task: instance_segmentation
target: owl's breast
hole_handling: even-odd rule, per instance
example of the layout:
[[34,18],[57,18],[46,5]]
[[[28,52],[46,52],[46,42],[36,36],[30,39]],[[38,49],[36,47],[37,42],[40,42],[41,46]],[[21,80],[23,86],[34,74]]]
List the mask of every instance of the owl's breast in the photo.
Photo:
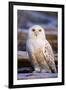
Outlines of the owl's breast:
[[44,41],[42,40],[30,40],[30,43],[29,43],[31,47],[28,47],[33,50],[33,52],[37,51],[38,49],[44,47]]

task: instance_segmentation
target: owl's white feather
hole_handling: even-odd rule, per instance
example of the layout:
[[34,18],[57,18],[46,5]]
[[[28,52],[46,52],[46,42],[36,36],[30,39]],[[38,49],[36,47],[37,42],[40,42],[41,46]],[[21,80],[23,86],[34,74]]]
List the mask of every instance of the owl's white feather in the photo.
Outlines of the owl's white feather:
[[53,51],[50,44],[49,43],[46,39],[45,32],[45,31],[42,27],[38,25],[35,25],[29,29],[28,34],[26,45],[26,46],[30,59],[34,66],[36,72],[37,71],[41,71],[52,72],[50,71],[56,72],[56,69],[54,60],[54,56]]

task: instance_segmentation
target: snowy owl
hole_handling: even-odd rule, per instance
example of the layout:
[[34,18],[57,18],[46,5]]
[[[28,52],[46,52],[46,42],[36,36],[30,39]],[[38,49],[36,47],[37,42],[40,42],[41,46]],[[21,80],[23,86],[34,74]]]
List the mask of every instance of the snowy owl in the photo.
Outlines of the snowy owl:
[[46,39],[45,32],[45,31],[42,27],[38,25],[36,25],[32,26],[30,29],[29,27],[27,40],[26,44],[26,48],[28,52],[28,54],[32,63],[33,63],[35,73],[36,72],[56,72],[56,68],[54,60],[54,56],[53,51],[50,44],[49,43]]

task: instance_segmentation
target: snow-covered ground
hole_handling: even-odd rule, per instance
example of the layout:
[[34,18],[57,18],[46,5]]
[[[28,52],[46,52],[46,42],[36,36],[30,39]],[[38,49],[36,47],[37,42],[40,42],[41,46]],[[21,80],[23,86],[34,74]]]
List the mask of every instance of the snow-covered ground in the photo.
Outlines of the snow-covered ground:
[[17,78],[18,80],[25,79],[35,79],[48,78],[54,78],[58,77],[58,73],[18,73]]

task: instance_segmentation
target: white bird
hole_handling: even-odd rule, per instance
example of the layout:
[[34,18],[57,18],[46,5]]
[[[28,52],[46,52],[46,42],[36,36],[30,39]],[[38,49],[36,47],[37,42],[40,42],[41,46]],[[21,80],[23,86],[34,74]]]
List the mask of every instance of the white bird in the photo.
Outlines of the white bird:
[[50,44],[49,43],[46,39],[45,32],[45,31],[42,27],[38,25],[36,25],[32,26],[30,29],[29,27],[28,34],[26,45],[27,50],[31,61],[33,63],[35,72],[56,72],[56,68],[55,64],[53,51]]

